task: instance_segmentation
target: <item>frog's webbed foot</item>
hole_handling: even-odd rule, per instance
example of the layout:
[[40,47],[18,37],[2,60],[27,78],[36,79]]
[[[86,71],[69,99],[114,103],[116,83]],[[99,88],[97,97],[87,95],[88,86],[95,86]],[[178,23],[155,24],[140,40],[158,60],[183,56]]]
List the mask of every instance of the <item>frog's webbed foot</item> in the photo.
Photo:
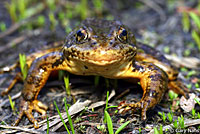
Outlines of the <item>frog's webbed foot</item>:
[[39,128],[38,122],[37,121],[32,114],[33,109],[34,110],[40,113],[41,113],[43,118],[46,117],[46,110],[49,108],[41,102],[37,100],[29,101],[22,100],[20,106],[20,112],[17,119],[13,125],[16,126],[18,125],[24,114],[25,115],[26,115],[30,122],[32,122],[34,124],[34,128]]
[[122,113],[123,114],[131,110],[132,110],[133,114],[136,110],[141,109],[141,120],[144,121],[146,120],[146,113],[148,109],[149,103],[144,101],[144,100],[139,101],[141,102],[131,103],[127,103],[124,101],[120,103],[118,107],[119,111],[119,113]]

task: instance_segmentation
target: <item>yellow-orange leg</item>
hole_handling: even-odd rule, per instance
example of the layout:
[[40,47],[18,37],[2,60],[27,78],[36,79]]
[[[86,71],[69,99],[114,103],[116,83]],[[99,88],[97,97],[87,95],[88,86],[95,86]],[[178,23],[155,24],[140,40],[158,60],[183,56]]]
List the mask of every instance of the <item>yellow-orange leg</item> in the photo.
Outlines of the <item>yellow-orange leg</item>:
[[58,52],[52,52],[35,60],[32,64],[29,70],[29,72],[26,79],[24,83],[24,87],[22,91],[22,95],[23,99],[21,102],[20,109],[20,113],[14,125],[17,125],[20,121],[23,115],[27,116],[29,120],[33,123],[35,128],[37,128],[39,127],[37,121],[33,116],[32,114],[32,110],[34,110],[42,114],[43,116],[46,115],[47,106],[46,106],[36,99],[40,91],[45,84],[49,76],[52,71],[62,69],[64,70],[68,68],[65,64],[62,55],[62,53]]
[[141,118],[143,121],[146,120],[146,113],[149,108],[153,108],[155,105],[159,103],[163,96],[167,88],[168,80],[166,73],[164,72],[158,67],[150,63],[140,62],[135,62],[124,75],[124,77],[131,78],[135,78],[133,77],[140,79],[140,83],[142,88],[143,88],[143,96],[140,101],[136,103],[132,103],[128,104],[124,102],[120,104],[118,108],[120,113],[124,113],[130,110],[132,110],[134,113],[137,109],[141,109]]
[[186,98],[188,98],[189,97],[187,93],[189,92],[188,88],[179,80],[175,80],[173,81],[169,81],[168,86],[168,88],[178,94],[180,94],[184,96]]

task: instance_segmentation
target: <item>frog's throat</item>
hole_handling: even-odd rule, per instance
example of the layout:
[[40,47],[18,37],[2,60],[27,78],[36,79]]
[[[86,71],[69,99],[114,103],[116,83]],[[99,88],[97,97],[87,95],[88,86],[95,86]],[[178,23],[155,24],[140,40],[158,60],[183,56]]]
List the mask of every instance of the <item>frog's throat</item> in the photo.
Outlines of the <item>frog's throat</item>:
[[120,62],[124,60],[132,60],[135,55],[136,55],[136,51],[134,47],[126,47],[128,48],[120,49],[116,49],[118,50],[112,49],[105,49],[87,50],[81,51],[75,48],[68,48],[63,51],[65,56],[67,59],[78,60],[84,62],[86,62],[98,65],[103,65],[112,64],[120,61]]

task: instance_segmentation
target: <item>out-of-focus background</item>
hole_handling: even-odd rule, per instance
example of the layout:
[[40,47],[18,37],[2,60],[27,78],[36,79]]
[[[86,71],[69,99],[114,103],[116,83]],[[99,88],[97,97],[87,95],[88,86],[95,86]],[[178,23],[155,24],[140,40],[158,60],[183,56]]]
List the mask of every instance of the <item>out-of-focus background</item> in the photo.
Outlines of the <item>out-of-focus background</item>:
[[[108,0],[70,0],[72,1],[64,0],[42,0],[44,1],[36,0],[0,0],[0,53],[1,51],[0,58],[1,59],[0,66],[3,66],[2,60],[6,57],[8,61],[9,56],[7,54],[19,52],[30,51],[41,46],[41,47],[49,42],[60,40],[63,40],[68,33],[83,20],[89,17],[96,18],[100,18],[112,20],[119,20],[129,27],[135,34],[138,39],[166,53],[174,54],[181,57],[184,56],[192,56],[200,58],[199,52],[200,50],[200,39],[199,34],[200,28],[199,19],[199,2],[195,0],[186,1],[188,0],[135,0],[114,0],[116,1]],[[15,54],[15,59],[19,54]],[[32,43],[30,44],[30,39]]]

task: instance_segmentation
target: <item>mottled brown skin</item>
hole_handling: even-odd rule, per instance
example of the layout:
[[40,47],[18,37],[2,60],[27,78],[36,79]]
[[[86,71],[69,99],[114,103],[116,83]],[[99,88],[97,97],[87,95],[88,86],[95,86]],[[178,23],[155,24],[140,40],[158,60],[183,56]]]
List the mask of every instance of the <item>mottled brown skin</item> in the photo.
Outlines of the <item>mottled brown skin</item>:
[[140,80],[141,86],[143,90],[143,98],[138,102],[129,104],[125,103],[121,103],[119,107],[121,114],[130,110],[134,111],[141,108],[141,119],[146,121],[146,113],[149,108],[152,108],[159,103],[168,87],[185,96],[185,94],[183,90],[184,86],[177,78],[178,72],[161,53],[141,43],[136,44],[134,36],[124,25],[117,21],[112,21],[91,19],[87,19],[76,29],[67,36],[64,46],[60,49],[47,50],[42,53],[42,51],[34,54],[28,57],[29,65],[30,65],[32,61],[31,59],[35,59],[30,67],[29,72],[22,91],[23,99],[21,103],[21,107],[19,117],[14,124],[17,125],[25,113],[29,120],[33,123],[35,128],[38,128],[37,120],[32,116],[32,110],[35,110],[45,116],[46,114],[47,107],[39,101],[37,99],[38,94],[46,82],[51,72],[55,70],[65,70],[71,73],[79,75],[97,75],[114,79],[127,79],[132,80],[136,79]]

